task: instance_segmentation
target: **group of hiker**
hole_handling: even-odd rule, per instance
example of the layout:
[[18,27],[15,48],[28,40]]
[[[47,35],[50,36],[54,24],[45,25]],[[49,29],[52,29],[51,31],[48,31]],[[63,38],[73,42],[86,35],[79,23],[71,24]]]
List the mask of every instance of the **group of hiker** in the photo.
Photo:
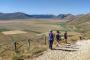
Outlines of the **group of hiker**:
[[[53,43],[55,38],[56,38],[57,44],[57,46],[60,46],[60,42],[62,39],[61,38],[61,34],[58,29],[56,32],[56,35],[54,34],[52,30],[50,30],[49,35],[49,48],[52,50]],[[68,39],[67,32],[68,31],[65,31],[64,36],[65,41],[67,44],[67,37]]]

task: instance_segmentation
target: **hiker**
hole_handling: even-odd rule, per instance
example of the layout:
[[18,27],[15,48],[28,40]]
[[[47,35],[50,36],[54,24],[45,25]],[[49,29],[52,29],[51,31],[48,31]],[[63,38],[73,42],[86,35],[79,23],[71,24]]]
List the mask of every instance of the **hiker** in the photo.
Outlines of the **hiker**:
[[59,31],[57,31],[56,38],[57,42],[57,46],[61,46],[60,45],[61,36]]
[[67,44],[68,34],[67,36],[67,31],[65,31],[64,36],[65,41]]
[[49,47],[52,51],[52,47],[54,39],[54,34],[52,30],[49,32]]

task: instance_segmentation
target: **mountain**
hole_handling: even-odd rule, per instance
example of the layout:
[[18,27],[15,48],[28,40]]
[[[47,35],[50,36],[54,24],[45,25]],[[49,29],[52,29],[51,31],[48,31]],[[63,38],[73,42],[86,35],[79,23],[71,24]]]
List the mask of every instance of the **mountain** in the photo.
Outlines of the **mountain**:
[[67,23],[72,29],[75,28],[77,28],[75,30],[79,32],[84,33],[84,35],[88,36],[90,39],[90,13],[83,15],[78,17],[78,18],[68,21]]
[[68,15],[63,19],[68,20],[73,20],[77,18],[79,16],[77,16],[70,14]]
[[57,16],[53,15],[30,15],[31,18],[55,18]]
[[69,21],[69,24],[75,25],[79,25],[83,24],[87,22],[89,23],[90,21],[90,14],[86,14],[86,15],[79,16],[75,19]]
[[53,15],[31,15],[20,12],[17,12],[13,13],[0,13],[0,20],[4,20],[15,19],[24,19],[37,18],[55,18],[55,16]]
[[0,20],[4,20],[13,19],[25,19],[30,18],[30,15],[24,13],[18,12],[14,13],[0,13]]
[[60,14],[56,17],[62,19],[63,19],[69,16],[75,16],[71,14]]
[[31,15],[24,13],[20,12],[16,12],[14,13],[0,13],[0,20],[4,20],[17,19],[29,19],[34,18],[38,19],[36,18],[40,19],[38,18],[50,19],[54,18],[61,19],[68,19],[66,18],[70,19],[75,16],[71,14],[59,14],[58,16],[54,15],[48,15],[50,14],[42,15],[44,14],[40,15]]

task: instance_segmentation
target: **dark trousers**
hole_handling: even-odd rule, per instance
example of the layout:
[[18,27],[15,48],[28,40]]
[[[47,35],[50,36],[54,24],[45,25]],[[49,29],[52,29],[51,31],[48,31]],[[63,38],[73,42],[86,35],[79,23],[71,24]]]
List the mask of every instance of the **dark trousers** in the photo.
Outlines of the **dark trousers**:
[[52,49],[53,41],[54,40],[49,40],[49,48]]

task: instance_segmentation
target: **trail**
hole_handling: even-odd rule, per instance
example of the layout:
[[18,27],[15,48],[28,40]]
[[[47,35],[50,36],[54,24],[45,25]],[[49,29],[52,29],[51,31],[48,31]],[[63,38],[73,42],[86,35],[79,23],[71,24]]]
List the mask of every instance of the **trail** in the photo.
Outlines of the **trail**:
[[[40,56],[33,59],[34,60],[90,60],[90,40],[81,40],[83,41],[79,41],[74,45],[77,45],[79,49],[76,51],[70,51],[56,50],[48,50],[43,53],[44,54]],[[30,60],[29,58],[28,60]]]

